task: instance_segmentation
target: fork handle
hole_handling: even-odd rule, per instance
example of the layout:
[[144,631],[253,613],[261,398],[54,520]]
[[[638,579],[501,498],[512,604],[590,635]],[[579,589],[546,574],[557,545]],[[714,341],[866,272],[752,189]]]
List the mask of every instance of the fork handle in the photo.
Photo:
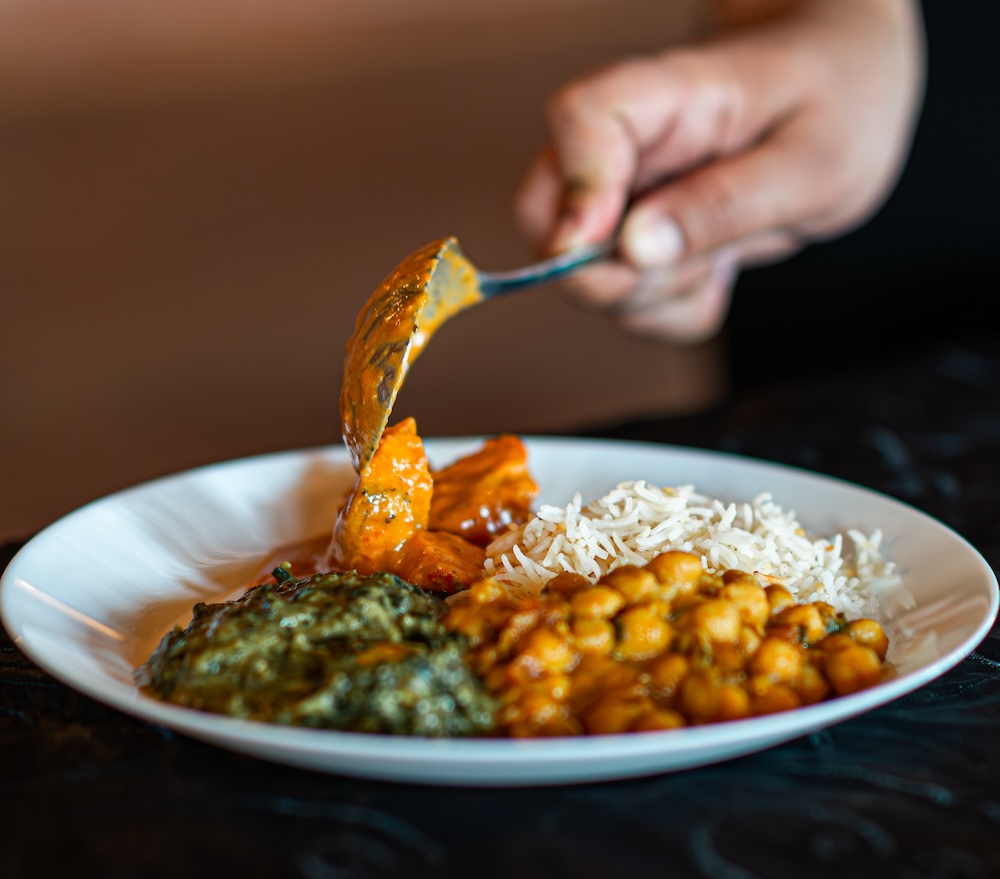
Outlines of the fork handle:
[[572,272],[579,268],[610,255],[616,249],[616,241],[609,240],[576,248],[540,262],[519,269],[497,272],[478,272],[479,285],[483,296],[488,298],[527,287],[547,283]]

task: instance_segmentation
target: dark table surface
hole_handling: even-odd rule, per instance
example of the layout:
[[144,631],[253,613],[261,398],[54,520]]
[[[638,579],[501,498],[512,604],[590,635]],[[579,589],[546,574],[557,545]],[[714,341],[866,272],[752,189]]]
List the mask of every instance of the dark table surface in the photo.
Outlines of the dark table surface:
[[[1000,642],[996,628],[965,661],[932,683],[880,709],[770,750],[702,768],[620,782],[539,788],[444,788],[373,782],[304,771],[231,753],[121,714],[63,686],[26,659],[0,630],[0,877],[281,877],[456,876],[695,876],[715,879],[885,877],[968,879],[1000,875]],[[594,434],[723,450],[820,471],[891,495],[942,520],[974,544],[996,571],[1000,559],[1000,334],[987,332],[974,339],[945,339],[894,350],[885,356],[814,358],[808,374],[755,376],[719,409],[698,415],[626,425]],[[0,565],[6,565],[19,545],[0,551]]]

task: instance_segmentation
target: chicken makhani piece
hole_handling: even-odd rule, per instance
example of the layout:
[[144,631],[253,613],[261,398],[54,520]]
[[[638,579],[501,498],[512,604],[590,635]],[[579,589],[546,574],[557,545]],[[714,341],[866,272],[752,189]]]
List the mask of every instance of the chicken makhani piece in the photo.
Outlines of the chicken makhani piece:
[[425,589],[450,593],[462,590],[480,577],[485,560],[484,547],[509,524],[523,522],[530,514],[530,505],[539,488],[527,469],[527,449],[518,437],[502,436],[487,440],[481,449],[432,474],[414,419],[409,418],[386,430],[374,455],[360,473],[354,491],[338,515],[326,558],[328,568],[369,574],[387,570]]
[[337,517],[328,553],[331,570],[354,570],[366,574],[393,570],[406,541],[428,524],[433,481],[421,438],[417,435],[415,420],[408,418],[385,431],[380,444],[368,464],[361,472],[353,493]]
[[442,531],[418,530],[405,544],[394,568],[394,573],[411,583],[436,592],[454,593],[462,590],[480,578],[485,559],[485,550],[457,535]]
[[479,451],[464,457],[434,473],[434,488],[431,502],[429,527],[435,531],[445,531],[457,534],[478,545],[485,546],[510,525],[526,522],[532,513],[532,503],[539,491],[539,486],[529,472],[527,449],[521,438],[511,435],[502,435],[487,440]]

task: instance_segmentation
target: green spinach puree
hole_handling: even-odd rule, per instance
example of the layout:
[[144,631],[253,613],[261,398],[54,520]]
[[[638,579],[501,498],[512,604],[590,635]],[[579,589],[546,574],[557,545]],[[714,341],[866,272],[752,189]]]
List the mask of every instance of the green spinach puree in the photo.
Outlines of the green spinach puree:
[[217,604],[197,603],[189,626],[171,630],[135,676],[158,697],[184,706],[246,719],[302,726],[366,732],[438,737],[484,735],[492,731],[495,704],[465,661],[465,637],[446,630],[441,621],[448,607],[441,599],[391,574],[323,573],[295,581],[282,567],[274,570],[276,580],[253,587],[238,600]]

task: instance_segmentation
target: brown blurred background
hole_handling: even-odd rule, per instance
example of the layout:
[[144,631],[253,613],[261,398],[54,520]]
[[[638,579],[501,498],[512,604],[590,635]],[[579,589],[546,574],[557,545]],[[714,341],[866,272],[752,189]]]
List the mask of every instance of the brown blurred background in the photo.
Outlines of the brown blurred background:
[[[482,268],[510,268],[529,257],[512,224],[511,199],[521,173],[544,140],[544,100],[559,83],[598,64],[705,32],[708,22],[698,0],[506,0],[502,3],[448,0],[352,2],[231,0],[133,4],[122,0],[8,0],[0,5],[0,489],[0,539],[24,536],[80,504],[123,486],[191,466],[265,451],[340,442],[336,406],[344,346],[360,304],[399,260],[432,239],[453,233]],[[649,413],[696,410],[720,395],[725,373],[719,344],[683,351],[626,338],[595,315],[570,308],[553,290],[516,296],[462,316],[445,328],[416,365],[397,404],[396,415],[414,415],[423,434],[559,431]]]
[[[200,464],[267,451],[339,442],[337,402],[344,345],[360,305],[391,268],[417,246],[452,233],[483,269],[511,268],[529,257],[515,230],[510,207],[515,185],[544,139],[544,101],[559,83],[598,64],[671,44],[710,29],[705,0],[293,0],[176,0],[138,4],[122,0],[2,0],[0,18],[0,540],[23,537],[82,503],[138,481]],[[997,0],[923,0],[930,56],[927,95],[910,160],[890,201],[863,228],[776,265],[742,272],[723,336],[700,348],[676,349],[638,341],[565,304],[554,290],[520,294],[462,315],[444,328],[411,372],[395,412],[416,417],[423,434],[588,430],[630,419],[704,411],[759,381],[809,381],[812,366],[882,357],[942,335],[961,339],[994,322],[992,301],[1000,284],[996,213],[1000,192],[996,48],[1000,11]],[[761,413],[760,430],[781,432],[781,414]]]

